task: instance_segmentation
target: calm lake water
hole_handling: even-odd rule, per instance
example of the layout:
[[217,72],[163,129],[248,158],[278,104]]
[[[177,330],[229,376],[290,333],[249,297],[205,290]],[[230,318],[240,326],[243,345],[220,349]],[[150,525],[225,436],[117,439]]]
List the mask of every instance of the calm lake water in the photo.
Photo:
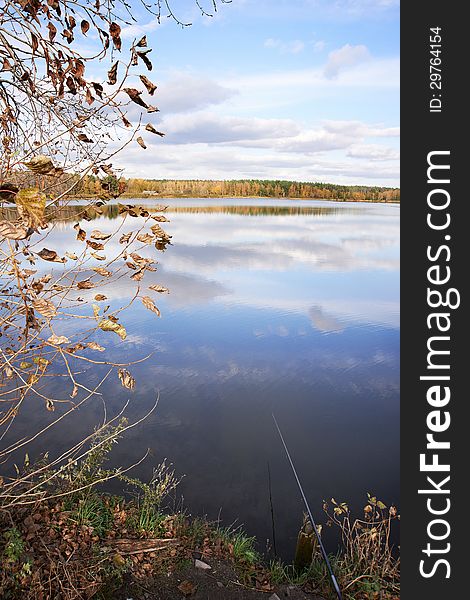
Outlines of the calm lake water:
[[[171,290],[156,299],[162,315],[159,319],[138,302],[122,318],[129,335],[125,343],[113,334],[98,332],[97,341],[106,345],[113,360],[123,362],[154,353],[150,359],[130,368],[138,383],[133,393],[121,387],[116,377],[102,388],[109,413],[117,412],[129,397],[128,417],[142,415],[161,394],[157,411],[116,446],[113,462],[126,465],[139,459],[148,447],[152,455],[134,474],[148,479],[153,465],[166,457],[183,477],[177,495],[191,513],[221,519],[226,526],[235,522],[260,539],[261,547],[272,534],[268,479],[270,470],[278,553],[291,559],[303,508],[271,417],[274,412],[287,441],[315,516],[322,522],[322,500],[333,497],[361,509],[368,491],[378,495],[386,504],[399,502],[399,206],[308,201],[169,199],[166,229],[173,237],[171,246],[157,257],[158,269],[145,284],[160,283]],[[47,442],[50,451],[64,449],[102,417],[102,401],[97,401],[75,415],[67,427],[51,432]],[[80,247],[70,232],[72,224],[56,226],[46,244],[59,252]],[[136,285],[123,279],[102,291],[116,304],[124,304]],[[112,233],[120,218],[102,218],[82,226]],[[91,386],[104,372],[85,364]],[[29,426],[19,423],[17,432]]]

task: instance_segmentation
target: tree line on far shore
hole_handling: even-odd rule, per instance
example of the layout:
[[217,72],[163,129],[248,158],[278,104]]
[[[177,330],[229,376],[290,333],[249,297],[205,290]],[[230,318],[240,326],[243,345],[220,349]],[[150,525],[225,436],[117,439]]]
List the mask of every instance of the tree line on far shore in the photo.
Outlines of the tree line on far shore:
[[[317,199],[347,201],[400,202],[400,189],[375,186],[346,186],[329,183],[313,182],[302,182],[278,180],[181,180],[159,179],[143,179],[131,178],[121,180],[121,188],[124,188],[126,196],[197,197],[263,197],[286,198]],[[75,195],[93,195],[97,192],[96,187],[101,185],[94,176],[88,176],[82,180],[74,191]],[[109,186],[112,188],[118,184],[110,179]]]

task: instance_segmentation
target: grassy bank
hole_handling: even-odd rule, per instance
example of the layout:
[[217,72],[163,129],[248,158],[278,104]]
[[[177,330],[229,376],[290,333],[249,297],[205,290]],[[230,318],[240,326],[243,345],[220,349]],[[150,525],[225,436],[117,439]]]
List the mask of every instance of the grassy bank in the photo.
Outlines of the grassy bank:
[[[125,500],[119,497],[90,492],[86,496],[69,498],[55,503],[41,503],[31,508],[18,509],[2,517],[0,597],[5,599],[56,598],[67,600],[92,597],[107,600],[123,597],[142,598],[167,598],[159,595],[162,585],[173,590],[174,598],[195,595],[201,574],[214,579],[211,583],[219,584],[212,595],[207,590],[207,598],[225,598],[225,589],[236,588],[239,598],[254,597],[243,591],[274,594],[287,588],[303,593],[306,598],[313,594],[329,600],[334,598],[325,566],[320,556],[314,553],[312,564],[301,570],[277,561],[266,562],[255,550],[255,539],[240,531],[229,530],[199,518],[192,519],[182,513],[170,514],[156,508],[150,512],[142,502]],[[351,554],[344,548],[341,554],[330,558],[345,599],[399,599],[399,577],[398,564],[382,544],[379,552],[371,551],[370,540],[357,545]],[[202,561],[203,571],[194,568],[196,560]]]
[[[105,464],[112,447],[126,429],[124,421],[116,426],[99,430],[82,459],[60,465],[43,460],[30,466],[28,457],[14,479],[0,479],[0,597],[6,600],[53,599],[70,600],[87,599],[152,598],[164,600],[183,597],[248,600],[269,593],[287,594],[293,599],[334,598],[325,565],[314,545],[306,564],[294,566],[262,557],[256,550],[256,540],[239,529],[227,529],[201,518],[192,518],[183,512],[168,508],[178,482],[173,472],[164,462],[155,468],[152,479],[147,483],[131,478],[121,469],[107,469]],[[330,558],[345,599],[399,599],[399,560],[393,555],[390,540],[391,529],[399,518],[395,507],[388,507],[369,494],[362,518],[353,518],[347,505],[334,500],[324,504],[325,526],[338,528],[342,551]],[[126,496],[110,495],[100,490],[96,484],[117,477],[126,489]]]

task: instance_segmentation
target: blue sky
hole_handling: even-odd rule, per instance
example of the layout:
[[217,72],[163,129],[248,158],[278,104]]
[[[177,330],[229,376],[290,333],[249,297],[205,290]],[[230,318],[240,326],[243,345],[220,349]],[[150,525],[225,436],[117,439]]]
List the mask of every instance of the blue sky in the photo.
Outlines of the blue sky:
[[[193,23],[191,27],[182,28],[168,18],[159,25],[154,18],[137,8],[134,13],[137,24],[123,29],[123,36],[128,43],[145,32],[152,49],[153,72],[147,73],[159,87],[152,100],[161,110],[154,121],[167,135],[162,139],[144,135],[148,148],[145,152],[136,144],[128,148],[118,161],[128,176],[159,178],[262,178],[392,186],[399,185],[399,10],[398,0],[234,0],[229,4],[220,4],[214,18],[202,17],[193,0],[172,0],[171,7],[181,20]],[[210,9],[211,0],[202,3]]]

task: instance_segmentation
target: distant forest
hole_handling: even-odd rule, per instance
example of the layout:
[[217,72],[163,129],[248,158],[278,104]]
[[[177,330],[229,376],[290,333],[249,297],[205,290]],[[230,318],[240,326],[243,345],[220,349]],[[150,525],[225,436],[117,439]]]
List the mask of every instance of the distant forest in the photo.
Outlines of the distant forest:
[[[125,188],[124,195],[130,197],[150,197],[154,196],[169,197],[201,197],[205,198],[234,197],[298,198],[303,199],[319,199],[345,201],[400,202],[400,188],[358,186],[346,186],[327,183],[319,183],[272,180],[199,180],[136,179],[132,178],[121,180],[121,189]],[[88,176],[81,181],[75,191],[75,195],[94,195],[101,183],[93,176]],[[110,188],[114,187],[110,180]]]

